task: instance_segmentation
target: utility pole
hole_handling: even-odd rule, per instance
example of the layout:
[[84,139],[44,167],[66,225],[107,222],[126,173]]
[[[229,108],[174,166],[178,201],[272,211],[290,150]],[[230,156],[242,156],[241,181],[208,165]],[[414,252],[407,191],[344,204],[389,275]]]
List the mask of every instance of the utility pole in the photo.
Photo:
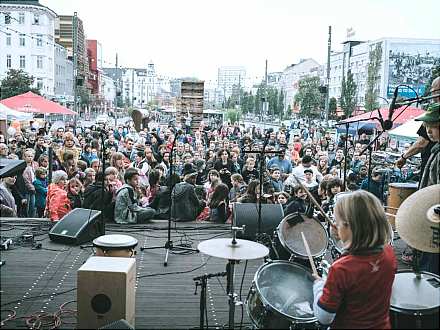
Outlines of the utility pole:
[[325,98],[326,96],[325,103],[325,119],[327,129],[328,127],[329,105],[329,94],[330,74],[330,65],[331,45],[331,26],[329,26],[328,35],[328,45],[327,64],[327,68],[326,87],[326,93]]
[[[77,42],[77,12],[74,12],[74,15],[72,19],[73,37],[73,77],[74,99],[74,110],[79,116],[78,112],[77,101],[77,68],[78,64],[77,57],[77,47],[78,49]],[[74,118],[74,125],[76,129],[77,119],[77,115],[75,115]]]
[[115,98],[114,107],[114,111],[115,127],[117,127],[117,118],[118,110],[117,112],[118,104],[118,93],[119,83],[118,85],[119,78],[117,74],[118,68],[118,55],[116,52],[115,65],[115,73],[114,77],[118,79],[116,79],[114,80],[115,88]]
[[135,69],[133,67],[132,72],[132,93],[131,102],[131,106],[134,107],[134,73]]

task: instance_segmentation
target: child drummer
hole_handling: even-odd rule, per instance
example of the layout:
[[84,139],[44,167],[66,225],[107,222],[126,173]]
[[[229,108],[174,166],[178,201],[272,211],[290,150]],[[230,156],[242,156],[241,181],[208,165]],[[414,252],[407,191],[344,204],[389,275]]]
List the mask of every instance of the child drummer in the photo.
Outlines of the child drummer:
[[334,211],[338,236],[344,243],[345,252],[330,268],[328,276],[325,280],[316,275],[313,287],[314,299],[314,313],[320,323],[335,328],[363,328],[386,329],[391,328],[389,316],[389,311],[392,286],[397,268],[397,264],[393,249],[389,244],[390,228],[380,201],[372,194],[366,191],[359,190],[343,196],[336,202]]

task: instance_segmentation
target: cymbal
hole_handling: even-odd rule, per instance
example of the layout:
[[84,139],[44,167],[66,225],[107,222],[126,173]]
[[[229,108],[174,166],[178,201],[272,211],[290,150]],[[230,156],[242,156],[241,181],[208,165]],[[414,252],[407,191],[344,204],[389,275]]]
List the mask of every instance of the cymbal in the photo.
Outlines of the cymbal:
[[401,238],[409,245],[414,248],[421,251],[435,253],[440,253],[440,239],[439,235],[440,227],[440,217],[438,213],[437,207],[440,208],[440,184],[436,184],[419,190],[408,197],[400,206],[396,215],[396,229]]
[[232,242],[232,238],[221,238],[219,239],[214,239],[208,240],[201,242],[198,246],[198,250],[203,253],[214,257],[231,260],[247,260],[263,258],[270,253],[267,247],[259,243],[247,240],[240,239],[236,239],[237,244],[233,245]]

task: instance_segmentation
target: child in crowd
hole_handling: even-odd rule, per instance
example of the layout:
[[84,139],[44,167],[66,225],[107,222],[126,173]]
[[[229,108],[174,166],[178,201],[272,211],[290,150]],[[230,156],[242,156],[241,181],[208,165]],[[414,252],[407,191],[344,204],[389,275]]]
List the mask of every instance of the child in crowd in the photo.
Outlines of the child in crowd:
[[278,204],[282,205],[284,211],[286,207],[287,207],[290,196],[287,192],[281,191],[283,192],[275,193],[276,201]]
[[83,186],[80,180],[74,177],[69,180],[67,187],[67,196],[70,201],[72,210],[73,209],[78,208],[81,208],[82,204],[83,196]]
[[241,174],[236,173],[231,176],[232,187],[229,193],[229,198],[230,202],[236,202],[238,198],[242,196],[246,191],[246,185]]
[[[330,268],[328,276],[325,280],[316,275],[313,287],[314,300],[313,307],[314,314],[321,324],[336,329],[340,328],[349,329],[391,329],[389,313],[390,301],[395,274],[397,270],[397,264],[393,249],[389,244],[390,228],[381,203],[373,194],[360,190],[342,196],[335,205],[335,217],[338,236],[344,244],[344,253]],[[375,301],[374,307],[366,313],[364,309],[366,301]]]
[[274,192],[280,192],[284,190],[284,185],[282,180],[281,179],[281,172],[279,168],[277,167],[273,167],[270,169],[271,177],[269,183],[269,187],[273,189]]
[[47,170],[43,167],[38,167],[35,171],[35,179],[33,183],[35,190],[36,194],[35,195],[35,203],[37,214],[40,218],[44,216],[44,211],[46,204],[47,190],[48,192],[46,176],[47,176]]
[[220,183],[215,188],[213,192],[208,205],[210,209],[210,221],[217,223],[225,223],[229,216],[229,202],[228,198],[229,190],[226,184]]
[[243,170],[242,173],[243,178],[246,184],[249,184],[250,181],[259,178],[259,173],[257,169],[255,169],[255,159],[252,157],[248,157],[247,159]]
[[284,214],[286,216],[289,214],[297,212],[301,213],[305,213],[307,208],[306,201],[307,197],[307,193],[305,191],[301,186],[298,185],[293,188],[293,194],[294,196],[292,200],[284,209],[285,209]]
[[35,188],[33,184],[35,180],[35,169],[36,167],[34,163],[34,153],[35,153],[33,149],[27,149],[24,153],[24,159],[26,163],[26,167],[22,174],[25,186],[25,198],[27,201],[27,217],[35,217],[36,214],[35,209]]
[[318,187],[318,183],[313,177],[313,170],[309,168],[307,168],[304,170],[305,180],[304,185],[310,190],[316,190]]
[[119,171],[114,167],[107,167],[105,170],[105,178],[107,182],[107,186],[109,191],[112,193],[113,197],[113,202],[115,199],[116,193],[123,185],[123,184],[119,179]]

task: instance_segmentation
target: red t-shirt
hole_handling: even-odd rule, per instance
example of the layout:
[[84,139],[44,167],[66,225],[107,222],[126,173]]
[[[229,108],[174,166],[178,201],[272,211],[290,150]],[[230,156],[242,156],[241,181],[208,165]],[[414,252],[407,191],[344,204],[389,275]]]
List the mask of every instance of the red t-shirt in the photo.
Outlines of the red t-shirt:
[[390,300],[392,291],[392,286],[397,268],[397,264],[393,249],[390,245],[386,245],[383,251],[379,253],[370,255],[347,255],[343,256],[333,263],[329,271],[328,277],[325,284],[322,295],[317,304],[327,312],[337,313],[331,327],[340,329],[345,328],[354,329],[356,328],[387,329],[391,328],[389,317]]

